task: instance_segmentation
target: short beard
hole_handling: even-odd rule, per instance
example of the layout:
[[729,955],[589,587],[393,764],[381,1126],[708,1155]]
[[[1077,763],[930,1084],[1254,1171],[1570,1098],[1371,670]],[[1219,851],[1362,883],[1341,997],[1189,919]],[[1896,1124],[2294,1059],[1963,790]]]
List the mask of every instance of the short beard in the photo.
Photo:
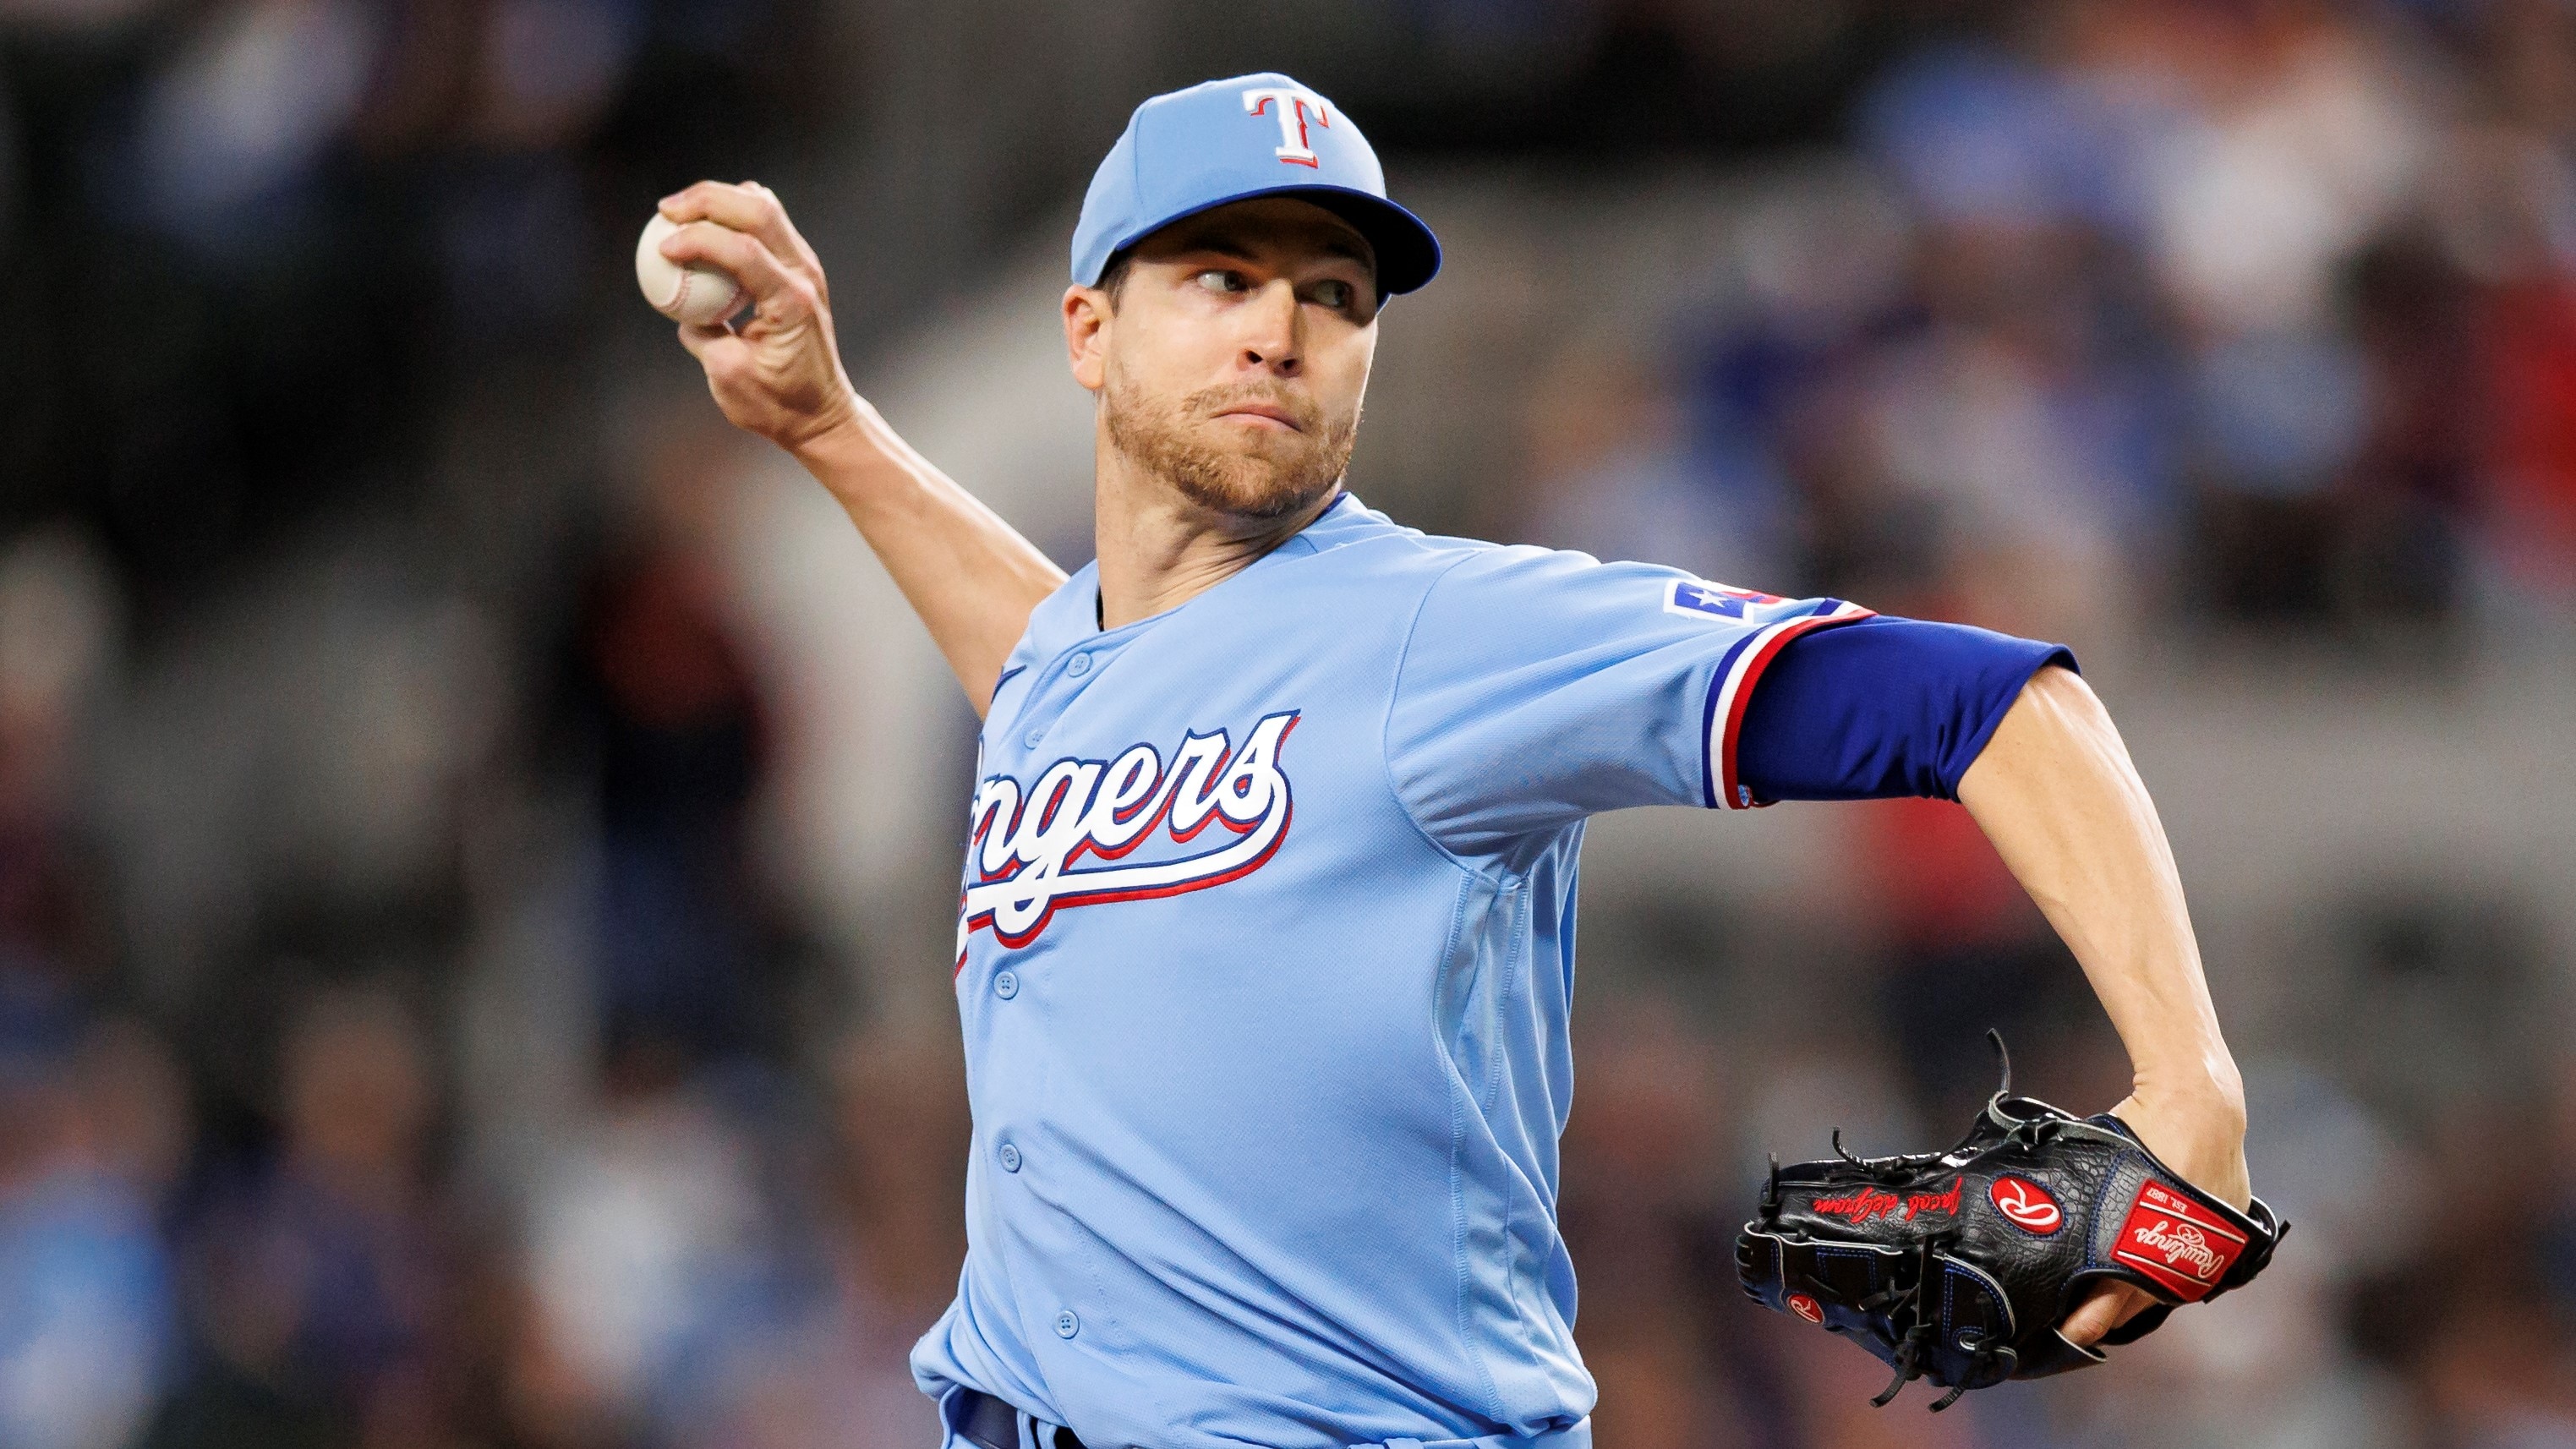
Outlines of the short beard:
[[[1192,503],[1215,512],[1252,521],[1269,521],[1290,516],[1324,499],[1345,474],[1355,441],[1357,414],[1328,426],[1310,399],[1255,383],[1206,389],[1187,395],[1174,406],[1161,406],[1113,371],[1102,399],[1111,444],[1134,464],[1169,483]],[[1188,432],[1189,421],[1213,417],[1220,408],[1247,401],[1265,402],[1288,411],[1300,431],[1282,441],[1294,444],[1294,455],[1284,460],[1209,446]]]

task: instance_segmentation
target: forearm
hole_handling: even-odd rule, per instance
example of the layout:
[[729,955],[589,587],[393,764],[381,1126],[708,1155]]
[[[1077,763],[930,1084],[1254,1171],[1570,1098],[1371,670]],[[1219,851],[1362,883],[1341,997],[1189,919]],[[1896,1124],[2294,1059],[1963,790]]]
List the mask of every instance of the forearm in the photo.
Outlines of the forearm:
[[1063,582],[1065,574],[996,513],[922,457],[869,404],[855,398],[850,417],[792,450],[800,463],[839,501],[936,641],[980,717],[987,707],[1006,659],[1023,633],[1031,611]]
[[678,265],[707,264],[737,279],[754,297],[754,310],[738,320],[680,327],[680,339],[705,370],[711,395],[731,423],[786,448],[840,501],[935,639],[979,715],[987,708],[1002,668],[1036,606],[1065,576],[1020,535],[906,444],[850,385],[839,359],[823,268],[772,192],[756,183],[701,182],[662,200],[659,211],[679,228],[659,244],[662,257]]
[[2175,865],[2157,813],[2105,709],[2080,677],[2060,667],[2034,674],[1960,784],[1959,797],[2079,961],[2131,1057],[2138,1096],[2242,1118],[2243,1088],[2216,1019]]

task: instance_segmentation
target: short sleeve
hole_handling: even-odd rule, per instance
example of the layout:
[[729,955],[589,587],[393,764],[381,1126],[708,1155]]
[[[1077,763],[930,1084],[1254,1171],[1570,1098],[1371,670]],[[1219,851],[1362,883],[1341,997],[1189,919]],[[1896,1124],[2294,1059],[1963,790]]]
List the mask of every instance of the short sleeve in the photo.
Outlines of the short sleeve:
[[2033,675],[2046,666],[2079,667],[2066,647],[1957,624],[1879,616],[1857,627],[1818,634],[1781,651],[1746,710],[1736,747],[1739,782],[1757,802],[1912,797],[1955,799],[1961,782]]
[[1837,599],[1789,599],[1715,583],[1651,564],[1602,563],[1582,554],[1518,548],[1477,550],[1442,574],[1424,595],[1397,669],[1387,723],[1387,760],[1396,793],[1431,839],[1457,854],[1487,854],[1516,837],[1612,809],[1667,803],[1739,808],[1757,803],[1738,779],[1735,756],[1746,708],[1767,667],[1791,638],[1871,616],[1870,611]]

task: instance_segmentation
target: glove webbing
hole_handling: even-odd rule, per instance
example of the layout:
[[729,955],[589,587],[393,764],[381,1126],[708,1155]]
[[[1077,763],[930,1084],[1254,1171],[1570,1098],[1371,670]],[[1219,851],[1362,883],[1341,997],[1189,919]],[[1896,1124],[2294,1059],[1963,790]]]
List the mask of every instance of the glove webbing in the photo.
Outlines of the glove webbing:
[[[1910,1313],[1913,1324],[1898,1345],[1894,1374],[1887,1386],[1871,1400],[1874,1407],[1884,1408],[1896,1398],[1906,1384],[1923,1375],[1921,1360],[1928,1344],[1936,1338],[1936,1325],[1926,1303],[1932,1284],[1942,1277],[1939,1256],[1958,1241],[1955,1234],[1938,1234],[1920,1244],[1916,1279],[1910,1287],[1891,1287],[1855,1305],[1866,1312],[1890,1305],[1892,1318]],[[1983,1382],[2002,1355],[1981,1339],[1974,1347],[1971,1368],[1938,1400],[1929,1409],[1940,1413],[1964,1395],[1972,1383]]]

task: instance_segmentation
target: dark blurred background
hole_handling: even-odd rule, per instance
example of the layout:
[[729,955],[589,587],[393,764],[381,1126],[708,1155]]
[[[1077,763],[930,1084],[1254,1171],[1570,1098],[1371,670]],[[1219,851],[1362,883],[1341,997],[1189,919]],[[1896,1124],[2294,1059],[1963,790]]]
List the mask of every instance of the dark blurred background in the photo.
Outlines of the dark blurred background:
[[787,463],[731,436],[628,269],[653,199],[701,175],[769,182],[826,258],[852,369],[901,429],[1071,567],[1088,555],[1089,401],[1064,375],[1052,306],[1080,188],[1139,98],[1215,75],[1286,68],[1357,116],[1452,258],[1436,286],[1391,308],[1353,488],[1413,525],[1565,546],[2072,642],[2159,793],[2252,1097],[2255,1180],[2301,1227],[2261,1290],[2182,1316],[2107,1372],[1981,1394],[1942,1418],[1866,1408],[1874,1364],[1736,1295],[1727,1244],[1765,1150],[1813,1156],[1838,1124],[1866,1151],[1943,1141],[1988,1084],[1980,1030],[2007,1029],[2027,1088],[2089,1111],[2121,1095],[2122,1057],[2071,963],[1955,806],[1787,807],[1744,820],[1644,811],[1594,829],[1566,1198],[1604,1446],[2576,1446],[2576,1017],[2576,7],[2563,0],[1305,0],[910,5],[874,0],[0,0],[0,1097],[0,1446],[928,1446],[935,1431],[902,1356],[954,1287],[966,1111],[945,967],[972,719],[927,641],[837,511]]

